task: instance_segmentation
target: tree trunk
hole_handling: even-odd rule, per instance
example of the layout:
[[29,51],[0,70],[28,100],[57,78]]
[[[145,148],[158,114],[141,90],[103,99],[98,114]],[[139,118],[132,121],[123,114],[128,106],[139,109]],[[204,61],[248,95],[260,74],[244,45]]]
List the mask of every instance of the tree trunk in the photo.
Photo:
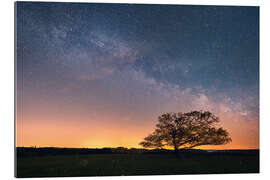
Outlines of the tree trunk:
[[177,157],[178,155],[178,148],[175,144],[174,146],[174,152]]

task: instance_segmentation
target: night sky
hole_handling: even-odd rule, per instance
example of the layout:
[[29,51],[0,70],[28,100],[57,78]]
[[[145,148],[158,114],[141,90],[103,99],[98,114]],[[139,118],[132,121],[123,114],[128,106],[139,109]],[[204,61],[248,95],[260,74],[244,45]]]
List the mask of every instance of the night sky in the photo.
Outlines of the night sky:
[[185,112],[193,110],[209,110],[216,114],[220,117],[222,126],[229,131],[233,141],[227,145],[203,147],[207,148],[223,148],[227,149],[236,148],[259,148],[259,8],[255,7],[155,5],[113,4],[72,3],[46,3],[16,2],[17,70],[17,133],[16,146],[23,146],[92,147],[139,147],[138,143],[146,136],[153,131],[158,116],[166,112]]

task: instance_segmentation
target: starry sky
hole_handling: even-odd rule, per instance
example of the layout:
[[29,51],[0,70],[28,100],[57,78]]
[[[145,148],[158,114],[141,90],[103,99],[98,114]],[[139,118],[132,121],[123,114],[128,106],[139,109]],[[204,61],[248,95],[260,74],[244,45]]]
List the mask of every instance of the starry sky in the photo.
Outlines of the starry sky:
[[16,50],[17,92],[16,133],[16,146],[94,147],[141,147],[137,144],[153,130],[159,115],[166,112],[187,112],[193,110],[209,110],[219,116],[223,127],[228,130],[232,138],[232,142],[228,145],[200,147],[212,149],[242,149],[259,148],[259,7],[213,6],[115,4],[77,3],[58,3],[16,2]]

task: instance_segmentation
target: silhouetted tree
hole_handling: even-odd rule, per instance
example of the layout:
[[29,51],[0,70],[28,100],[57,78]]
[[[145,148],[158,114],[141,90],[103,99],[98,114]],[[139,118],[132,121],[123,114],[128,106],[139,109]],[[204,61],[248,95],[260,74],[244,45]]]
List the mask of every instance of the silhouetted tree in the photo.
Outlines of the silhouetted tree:
[[219,122],[219,118],[212,113],[208,111],[193,111],[186,113],[166,113],[158,117],[158,123],[156,124],[156,128],[154,132],[143,139],[145,140],[139,144],[146,148],[154,148],[173,147],[176,153],[181,149],[188,148],[188,149],[203,145],[219,145],[228,143],[232,141],[227,131],[220,127],[218,128],[214,126]]

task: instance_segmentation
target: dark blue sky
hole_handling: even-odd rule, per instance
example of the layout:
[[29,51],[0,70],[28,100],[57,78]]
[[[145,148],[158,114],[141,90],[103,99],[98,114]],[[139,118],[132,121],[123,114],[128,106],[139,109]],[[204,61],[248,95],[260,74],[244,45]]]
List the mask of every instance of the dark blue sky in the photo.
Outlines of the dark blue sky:
[[[109,4],[74,3],[43,3],[17,2],[17,58],[18,80],[18,100],[31,110],[38,102],[41,110],[50,105],[61,104],[63,112],[70,108],[87,109],[94,112],[98,112],[109,108],[112,114],[119,111],[120,115],[127,111],[130,117],[132,114],[145,113],[146,108],[151,118],[165,111],[187,111],[193,109],[209,109],[217,113],[223,113],[225,105],[228,111],[237,112],[246,116],[254,121],[258,121],[259,100],[259,8],[255,7],[159,5]],[[140,121],[137,116],[134,121]]]
[[[18,10],[18,40],[19,56],[35,55],[40,59],[55,54],[64,53],[75,46],[84,51],[90,51],[98,48],[89,39],[97,32],[102,33],[118,41],[124,41],[136,49],[151,45],[151,49],[137,56],[133,67],[142,69],[152,77],[178,84],[185,87],[200,85],[204,88],[216,88],[220,90],[229,90],[233,87],[239,90],[254,90],[258,85],[258,25],[258,7],[228,7],[206,6],[171,6],[157,5],[151,6],[143,5],[89,4],[49,3],[19,3]],[[23,64],[32,66],[41,63],[34,58]],[[19,51],[26,46],[28,51]]]

